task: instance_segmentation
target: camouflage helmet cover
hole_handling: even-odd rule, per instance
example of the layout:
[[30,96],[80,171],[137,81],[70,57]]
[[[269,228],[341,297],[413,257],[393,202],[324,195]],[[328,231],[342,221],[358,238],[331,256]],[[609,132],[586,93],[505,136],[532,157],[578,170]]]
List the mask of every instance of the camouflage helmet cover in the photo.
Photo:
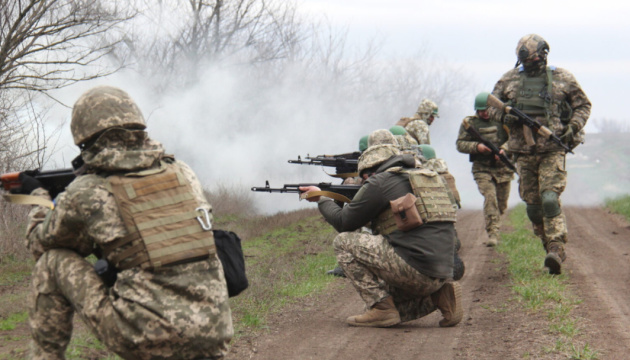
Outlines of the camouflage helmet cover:
[[388,144],[381,144],[368,147],[361,155],[358,162],[358,170],[361,175],[363,171],[377,166],[383,163],[392,157],[401,154],[399,150],[396,145]]
[[523,63],[527,60],[535,58],[537,56],[541,58],[542,60],[546,60],[547,54],[550,49],[549,44],[540,36],[536,34],[529,34],[522,37],[519,41],[516,48],[516,54],[519,62]]
[[367,144],[368,148],[372,146],[384,144],[388,144],[393,145],[397,144],[396,138],[394,136],[389,130],[385,129],[380,129],[374,131],[369,135]]
[[426,120],[432,115],[435,117],[439,117],[438,108],[437,104],[431,100],[427,99],[423,99],[416,112],[419,115],[421,119]]
[[139,108],[127,93],[120,89],[109,86],[100,86],[89,90],[79,97],[73,108],[71,123],[71,131],[76,145],[82,145],[95,135],[106,129],[114,127],[121,127],[141,129],[146,129],[146,124],[142,114]]

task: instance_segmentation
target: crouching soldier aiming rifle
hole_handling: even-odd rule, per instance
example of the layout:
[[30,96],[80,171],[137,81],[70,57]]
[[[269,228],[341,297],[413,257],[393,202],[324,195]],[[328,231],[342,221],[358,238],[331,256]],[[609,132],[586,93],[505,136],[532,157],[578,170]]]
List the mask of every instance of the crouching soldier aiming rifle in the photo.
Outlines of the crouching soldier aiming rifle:
[[[225,356],[233,331],[227,288],[222,266],[217,256],[211,222],[211,207],[194,172],[185,164],[165,154],[161,144],[149,138],[143,116],[134,101],[120,89],[104,86],[89,90],[78,99],[72,111],[71,129],[75,144],[81,148],[86,167],[56,198],[54,209],[37,205],[30,211],[27,229],[27,244],[35,259],[32,293],[29,297],[29,323],[33,338],[30,359],[62,359],[71,338],[73,313],[78,313],[88,327],[107,348],[125,359],[216,359]],[[118,271],[112,287],[108,287],[84,257],[100,252]],[[50,200],[50,195],[37,175],[24,172],[18,177],[22,183],[19,192]]]
[[[339,232],[333,243],[338,262],[365,302],[367,311],[363,314],[349,317],[346,322],[351,326],[387,327],[419,318],[439,309],[444,317],[439,324],[444,327],[457,325],[462,319],[461,289],[459,283],[446,281],[453,276],[453,257],[455,245],[455,209],[445,185],[436,172],[426,169],[418,169],[413,155],[401,154],[397,147],[391,144],[371,145],[359,158],[358,171],[365,181],[350,203],[343,207],[323,196],[306,196],[307,201],[316,202],[324,218]],[[299,188],[307,194],[320,191],[319,187],[311,185]],[[355,231],[369,223],[373,234]]]

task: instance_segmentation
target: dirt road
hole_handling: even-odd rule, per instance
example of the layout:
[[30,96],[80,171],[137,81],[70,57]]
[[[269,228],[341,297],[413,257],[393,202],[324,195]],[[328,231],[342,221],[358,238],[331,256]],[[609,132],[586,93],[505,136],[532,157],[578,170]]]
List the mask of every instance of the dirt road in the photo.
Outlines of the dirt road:
[[[228,358],[232,360],[251,359],[515,359],[526,357],[540,359],[562,359],[567,357],[541,349],[553,349],[556,341],[549,334],[545,314],[527,313],[513,301],[514,297],[507,285],[509,280],[504,259],[492,249],[482,245],[486,238],[481,211],[463,211],[458,216],[458,232],[463,245],[461,255],[466,264],[466,273],[461,282],[464,290],[464,320],[455,328],[440,328],[437,323],[441,317],[438,311],[424,318],[387,329],[353,328],[345,325],[345,317],[363,312],[363,303],[347,280],[339,279],[325,295],[290,309],[269,321],[269,331],[254,339],[242,340],[235,343]],[[599,352],[599,359],[628,359],[627,351],[630,345],[630,227],[627,223],[599,208],[566,208],[570,238],[564,270],[569,275],[571,291],[584,301],[573,311],[583,326],[579,338]]]

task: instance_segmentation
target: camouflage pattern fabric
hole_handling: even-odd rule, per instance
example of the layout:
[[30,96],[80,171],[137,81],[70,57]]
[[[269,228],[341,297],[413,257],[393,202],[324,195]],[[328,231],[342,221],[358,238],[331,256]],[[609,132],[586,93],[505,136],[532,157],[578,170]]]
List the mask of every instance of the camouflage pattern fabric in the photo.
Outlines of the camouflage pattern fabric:
[[429,126],[426,120],[420,119],[416,119],[409,122],[405,127],[408,133],[416,140],[418,144],[430,144],[430,133]]
[[[94,173],[78,176],[57,198],[54,211],[38,205],[30,212],[27,230],[27,245],[38,260],[33,275],[33,291],[29,301],[31,330],[33,334],[32,354],[34,359],[61,359],[71,335],[71,322],[74,311],[80,316],[101,342],[124,359],[188,359],[223,356],[233,333],[233,329],[226,285],[221,265],[215,255],[206,260],[148,271],[135,268],[121,271],[114,286],[108,290],[89,264],[82,258],[93,253],[94,249],[102,247],[126,235],[127,230],[105,177]],[[162,146],[137,130],[112,129],[101,136],[93,147],[82,153],[90,169],[126,170],[153,167],[164,154]],[[176,161],[181,172],[191,184],[194,195],[201,207],[212,210],[204,195],[202,187],[192,170],[184,162]],[[38,189],[32,195],[49,196],[45,190]],[[125,249],[118,249],[109,256],[115,256]]]
[[[561,121],[559,115],[561,110],[558,104],[567,101],[573,111],[572,118],[567,122],[573,126],[576,134],[584,127],[590,115],[591,109],[591,103],[575,78],[568,70],[557,68],[553,71],[552,82],[552,92],[551,97],[554,101],[550,109],[552,113],[548,121],[543,115],[533,117],[553,132],[557,137],[561,136],[566,129],[566,125]],[[506,72],[496,84],[492,93],[502,101],[514,105],[519,94],[521,83],[521,75],[518,68]],[[523,131],[523,126],[519,123],[509,124],[510,138],[508,142],[508,147],[511,152],[526,153],[531,153],[532,149],[526,143]],[[539,135],[534,135],[536,143],[533,150],[539,153],[544,152],[559,152],[559,146]],[[502,112],[490,107],[489,112],[493,118],[501,118]]]
[[397,143],[395,137],[389,130],[385,129],[380,129],[374,131],[369,135],[367,144],[369,149],[371,146],[388,144],[391,145],[396,145]]
[[501,182],[497,182],[496,178],[491,173],[485,172],[474,172],[473,176],[479,191],[484,198],[483,208],[486,230],[489,237],[495,236],[498,240],[500,234],[501,218],[507,208],[507,204],[511,185],[511,181]]
[[146,124],[142,114],[138,107],[128,94],[120,89],[109,86],[101,86],[90,89],[86,92],[78,99],[73,108],[71,124],[71,130],[74,139],[75,145],[80,145],[101,131],[113,127],[128,127],[132,126],[136,129],[142,129],[146,128]]
[[[560,196],[566,187],[567,177],[567,173],[565,169],[565,155],[562,153],[545,153],[534,155],[518,155],[516,164],[519,175],[519,193],[522,200],[529,204],[538,205],[542,204],[541,194],[547,190],[553,191]],[[560,214],[552,218],[543,217],[542,229],[540,224],[533,224],[535,234],[541,238],[546,249],[549,243],[555,242],[563,244],[567,242],[567,233],[566,220],[562,211]]]
[[[459,152],[473,155],[472,174],[480,192],[484,198],[483,208],[487,235],[499,239],[501,223],[501,216],[506,210],[512,181],[515,173],[500,161],[494,161],[494,155],[482,156],[477,151],[478,140],[468,133],[462,124],[459,130],[456,146]],[[506,141],[508,137],[500,122],[491,119],[484,120],[476,116],[469,116],[465,120],[472,124],[484,138],[500,148]]]
[[422,274],[408,264],[397,254],[384,236],[358,232],[342,232],[334,239],[333,244],[338,262],[344,272],[366,304],[366,309],[370,309],[375,304],[391,295],[398,310],[402,321],[409,321],[423,317],[438,309],[431,300],[430,295],[441,288],[446,280],[433,278]]

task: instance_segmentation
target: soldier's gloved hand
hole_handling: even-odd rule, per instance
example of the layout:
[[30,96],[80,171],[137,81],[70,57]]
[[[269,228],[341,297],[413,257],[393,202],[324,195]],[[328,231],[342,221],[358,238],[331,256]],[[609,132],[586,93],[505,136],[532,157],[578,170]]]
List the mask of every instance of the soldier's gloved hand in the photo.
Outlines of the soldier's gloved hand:
[[573,142],[573,138],[575,134],[574,126],[571,124],[569,124],[562,135],[561,134],[560,139],[565,143],[571,143]]
[[18,178],[21,184],[21,186],[17,188],[12,189],[10,192],[14,194],[24,194],[28,195],[34,190],[43,186],[42,182],[33,177],[37,174],[37,170],[27,170],[19,174]]
[[519,124],[520,124],[520,120],[517,116],[510,114],[505,114],[503,118],[503,122],[508,126],[513,126]]

